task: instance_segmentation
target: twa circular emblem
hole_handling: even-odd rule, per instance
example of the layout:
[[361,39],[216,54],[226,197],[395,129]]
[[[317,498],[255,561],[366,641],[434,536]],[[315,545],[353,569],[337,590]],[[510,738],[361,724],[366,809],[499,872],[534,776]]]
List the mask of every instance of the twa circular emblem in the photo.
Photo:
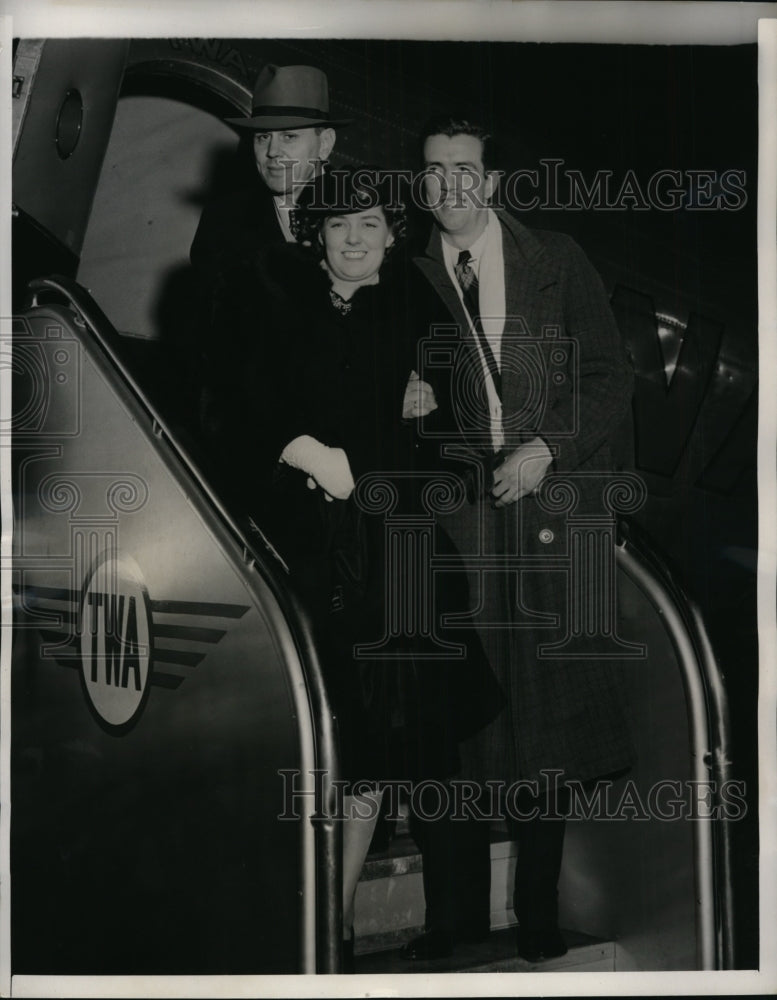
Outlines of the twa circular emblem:
[[148,596],[139,568],[130,558],[105,552],[99,559],[85,581],[81,609],[81,676],[88,702],[101,723],[112,729],[127,729],[135,723],[145,704],[151,675],[151,635]]

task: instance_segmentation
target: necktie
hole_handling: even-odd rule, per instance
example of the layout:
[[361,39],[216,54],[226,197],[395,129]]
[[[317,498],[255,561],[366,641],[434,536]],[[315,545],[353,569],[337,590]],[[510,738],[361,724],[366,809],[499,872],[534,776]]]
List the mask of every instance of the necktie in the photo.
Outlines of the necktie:
[[501,399],[501,375],[493,352],[484,332],[480,317],[478,294],[478,280],[470,264],[471,254],[469,250],[462,250],[459,254],[454,270],[458,281],[462,289],[464,302],[472,319],[474,329],[483,353],[497,393]]

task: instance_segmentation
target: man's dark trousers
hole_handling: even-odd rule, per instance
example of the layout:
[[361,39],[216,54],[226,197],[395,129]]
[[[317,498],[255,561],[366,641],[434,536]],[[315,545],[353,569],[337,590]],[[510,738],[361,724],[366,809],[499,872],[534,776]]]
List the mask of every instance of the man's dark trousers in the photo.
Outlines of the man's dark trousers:
[[[450,809],[437,819],[434,809],[439,813],[439,798],[434,802],[429,798],[424,809],[424,796],[418,796],[421,808],[410,811],[409,830],[421,850],[426,908],[426,930],[450,936],[453,941],[482,938],[489,930],[491,866],[490,847],[493,822],[473,815],[477,811],[488,817],[491,807],[482,804],[479,810],[464,808],[467,817],[453,818]],[[525,930],[544,931],[558,927],[558,901],[557,886],[561,867],[565,826],[564,816],[568,808],[569,794],[565,789],[549,790],[547,795],[533,796],[529,788],[521,788],[512,801],[503,806],[509,837],[517,842],[513,908],[520,927]]]

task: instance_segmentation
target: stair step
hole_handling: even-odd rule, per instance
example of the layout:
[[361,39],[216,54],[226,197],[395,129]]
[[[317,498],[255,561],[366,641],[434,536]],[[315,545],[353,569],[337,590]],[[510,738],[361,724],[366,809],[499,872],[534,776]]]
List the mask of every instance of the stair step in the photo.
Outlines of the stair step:
[[360,955],[357,942],[355,969],[357,974],[439,973],[456,972],[552,972],[615,971],[615,945],[613,941],[605,941],[574,931],[562,931],[569,950],[566,955],[537,964],[530,963],[516,956],[515,928],[509,928],[493,931],[485,941],[459,945],[453,955],[442,959],[423,961],[403,959],[400,944],[421,932],[420,928],[406,930],[395,936],[392,950],[376,951]]
[[[364,865],[357,890],[355,919],[356,951],[361,954],[396,949],[412,937],[422,933],[425,915],[421,856],[415,843],[407,834],[392,838],[384,850],[371,850]],[[512,888],[516,845],[506,837],[506,831],[494,826],[491,839],[492,873],[490,919],[492,932],[516,924],[512,906]]]
[[409,874],[422,871],[421,857],[417,846],[409,835],[393,838],[387,849],[379,851],[371,850],[367,857],[360,876],[360,881],[368,881],[381,878]]

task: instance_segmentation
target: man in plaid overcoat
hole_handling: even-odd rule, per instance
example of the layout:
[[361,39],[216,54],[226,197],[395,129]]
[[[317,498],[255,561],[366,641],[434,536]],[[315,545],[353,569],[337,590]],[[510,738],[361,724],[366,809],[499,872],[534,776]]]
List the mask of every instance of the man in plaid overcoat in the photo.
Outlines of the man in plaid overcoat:
[[[487,133],[468,122],[449,118],[430,123],[424,134],[425,198],[435,222],[426,250],[414,259],[438,299],[441,329],[430,336],[429,348],[419,359],[422,380],[433,386],[439,410],[421,423],[421,433],[462,476],[468,498],[441,522],[468,563],[474,623],[506,696],[506,709],[465,747],[465,775],[478,781],[540,781],[536,791],[524,789],[508,811],[530,816],[538,805],[563,815],[564,781],[586,781],[628,769],[634,754],[615,667],[612,534],[596,529],[613,517],[608,488],[620,460],[616,454],[630,419],[631,371],[601,280],[579,247],[567,235],[529,230],[505,212],[490,208],[498,178],[487,169]],[[406,946],[406,957],[423,959],[446,955],[458,941],[476,939],[488,931],[490,862],[487,823],[424,822],[415,817],[413,830],[423,852],[428,932]],[[567,950],[557,924],[557,886],[563,843],[564,821],[539,818],[514,824],[519,845],[514,904],[519,923],[519,955],[536,962]],[[596,547],[581,560],[579,545]]]

